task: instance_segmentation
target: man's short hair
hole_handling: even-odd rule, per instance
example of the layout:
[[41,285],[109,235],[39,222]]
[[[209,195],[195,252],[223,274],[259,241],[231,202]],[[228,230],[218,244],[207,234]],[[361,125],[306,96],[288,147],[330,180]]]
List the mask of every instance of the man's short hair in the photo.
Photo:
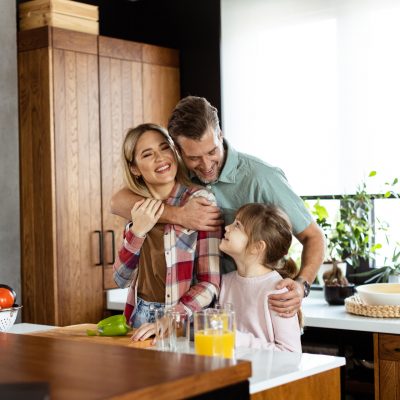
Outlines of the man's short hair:
[[217,109],[213,106],[203,97],[187,96],[178,102],[172,113],[168,123],[168,132],[175,141],[180,136],[199,141],[210,126],[215,132],[219,133],[220,129],[218,113]]

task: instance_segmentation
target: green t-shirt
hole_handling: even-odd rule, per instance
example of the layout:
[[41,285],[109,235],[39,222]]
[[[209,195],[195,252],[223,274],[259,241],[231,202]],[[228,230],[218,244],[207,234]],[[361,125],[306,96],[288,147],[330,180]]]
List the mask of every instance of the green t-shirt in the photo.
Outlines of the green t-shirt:
[[[301,232],[310,225],[313,220],[300,197],[294,193],[281,169],[274,167],[255,157],[242,153],[238,152],[234,149],[224,139],[224,143],[226,154],[226,159],[225,164],[217,181],[204,186],[215,195],[218,205],[222,210],[226,226],[233,222],[237,208],[248,203],[262,203],[273,204],[284,210],[290,219],[295,234]],[[234,265],[231,259],[224,256],[222,263],[222,273],[230,272],[235,269]],[[201,183],[196,177],[192,175],[192,181],[197,184]]]

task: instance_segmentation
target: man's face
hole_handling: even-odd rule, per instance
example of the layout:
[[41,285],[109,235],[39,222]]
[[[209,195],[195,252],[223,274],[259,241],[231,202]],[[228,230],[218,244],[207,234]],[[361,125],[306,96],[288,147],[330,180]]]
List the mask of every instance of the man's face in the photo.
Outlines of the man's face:
[[221,132],[215,132],[210,126],[199,140],[194,140],[180,135],[177,139],[183,161],[189,170],[196,174],[197,177],[204,183],[211,183],[217,180],[224,163],[224,153],[222,136]]

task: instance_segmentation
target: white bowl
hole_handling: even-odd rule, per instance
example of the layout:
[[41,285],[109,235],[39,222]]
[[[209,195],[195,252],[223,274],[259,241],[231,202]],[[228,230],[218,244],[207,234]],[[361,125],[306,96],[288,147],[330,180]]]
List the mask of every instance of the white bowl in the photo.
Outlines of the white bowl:
[[360,297],[363,302],[369,305],[400,305],[400,283],[378,283],[374,284],[360,285],[356,289]]
[[0,309],[0,332],[6,332],[11,328],[15,321],[17,317],[19,309],[23,307],[15,304],[10,308],[4,309]]

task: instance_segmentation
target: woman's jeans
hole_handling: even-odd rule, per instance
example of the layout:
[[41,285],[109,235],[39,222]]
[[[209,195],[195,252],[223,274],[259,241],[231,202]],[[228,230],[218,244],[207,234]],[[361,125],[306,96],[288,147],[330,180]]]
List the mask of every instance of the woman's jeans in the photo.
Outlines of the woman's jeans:
[[163,307],[164,305],[163,303],[151,302],[146,301],[138,297],[137,298],[137,302],[134,313],[131,317],[131,325],[135,328],[139,328],[142,324],[147,323],[155,323],[155,310]]

